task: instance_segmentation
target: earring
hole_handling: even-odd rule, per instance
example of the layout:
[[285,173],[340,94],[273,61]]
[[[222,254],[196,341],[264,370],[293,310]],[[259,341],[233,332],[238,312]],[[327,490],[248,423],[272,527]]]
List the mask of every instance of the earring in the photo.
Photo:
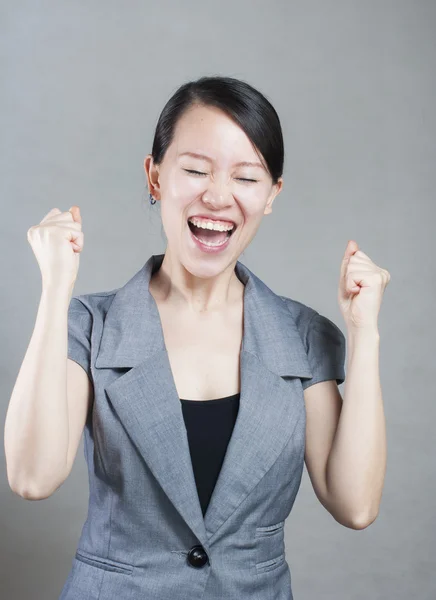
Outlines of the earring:
[[149,196],[150,204],[152,204],[152,205],[156,203],[156,198],[155,200],[151,193],[150,191]]

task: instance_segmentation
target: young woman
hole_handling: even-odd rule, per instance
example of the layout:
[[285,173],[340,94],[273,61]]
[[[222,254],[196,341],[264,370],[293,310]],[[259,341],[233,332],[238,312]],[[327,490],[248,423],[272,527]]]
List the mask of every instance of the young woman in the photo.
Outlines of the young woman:
[[317,498],[340,524],[357,530],[367,526],[376,518],[383,484],[385,459],[383,411],[379,383],[377,313],[389,275],[349,241],[343,260],[338,298],[347,326],[350,354],[343,410],[338,385],[345,380],[345,337],[335,324],[312,307],[274,292],[239,260],[281,191],[284,150],[278,114],[264,95],[243,81],[225,77],[205,77],[181,86],[165,106],[158,121],[152,151],[143,162],[152,204],[159,201],[167,246],[164,254],[152,255],[131,279],[119,289],[71,297],[84,240],[79,206],[65,212],[55,209],[27,233],[43,275],[43,293],[33,336],[10,401],[6,426],[8,475],[11,487],[24,498],[47,498],[70,474],[82,433],[89,472],[89,511],[60,600],[158,600],[292,599],[291,574],[285,555],[284,527],[300,485],[305,461]]

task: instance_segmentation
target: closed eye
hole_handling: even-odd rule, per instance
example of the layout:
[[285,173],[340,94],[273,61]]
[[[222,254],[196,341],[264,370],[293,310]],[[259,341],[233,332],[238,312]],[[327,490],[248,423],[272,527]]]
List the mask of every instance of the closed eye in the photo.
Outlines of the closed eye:
[[[194,170],[184,169],[186,172],[198,175],[206,175],[206,173],[201,172]],[[258,180],[243,178],[235,178],[241,181],[250,182],[257,182]]]

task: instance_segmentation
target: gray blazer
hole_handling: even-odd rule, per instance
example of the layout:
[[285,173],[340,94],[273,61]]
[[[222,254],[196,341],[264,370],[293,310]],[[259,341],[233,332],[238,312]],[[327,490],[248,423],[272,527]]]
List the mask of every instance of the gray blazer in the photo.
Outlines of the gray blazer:
[[173,378],[156,303],[148,288],[151,274],[161,265],[164,255],[152,255],[143,266],[124,286],[112,291],[72,296],[68,317],[68,357],[82,365],[94,385],[94,402],[84,429],[84,452],[89,471],[89,508],[70,571],[58,600],[292,600],[291,573],[285,557],[284,524],[291,510],[300,485],[304,463],[306,417],[303,390],[316,382],[332,379],[344,382],[345,338],[338,326],[315,310],[295,300],[276,294],[238,260],[234,271],[244,284],[244,331],[240,357],[241,392],[239,412],[216,485],[204,518],[198,497],[182,410]]

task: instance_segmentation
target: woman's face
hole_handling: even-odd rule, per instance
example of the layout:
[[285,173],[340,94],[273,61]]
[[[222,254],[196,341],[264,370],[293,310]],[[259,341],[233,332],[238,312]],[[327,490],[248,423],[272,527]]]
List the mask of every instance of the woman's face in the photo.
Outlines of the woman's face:
[[[234,264],[253,238],[265,214],[271,213],[273,200],[282,188],[282,179],[275,185],[247,136],[240,127],[218,108],[197,105],[187,111],[178,122],[173,140],[160,165],[155,165],[150,154],[146,158],[144,164],[150,190],[155,198],[161,202],[161,214],[171,256],[177,256],[188,270],[200,276],[211,276]],[[195,240],[193,232],[206,243],[217,244],[228,234],[190,227],[187,220],[195,215],[234,223],[234,230],[224,246],[207,246]],[[237,165],[242,162],[252,162],[258,165]],[[188,152],[203,156],[193,156]]]

